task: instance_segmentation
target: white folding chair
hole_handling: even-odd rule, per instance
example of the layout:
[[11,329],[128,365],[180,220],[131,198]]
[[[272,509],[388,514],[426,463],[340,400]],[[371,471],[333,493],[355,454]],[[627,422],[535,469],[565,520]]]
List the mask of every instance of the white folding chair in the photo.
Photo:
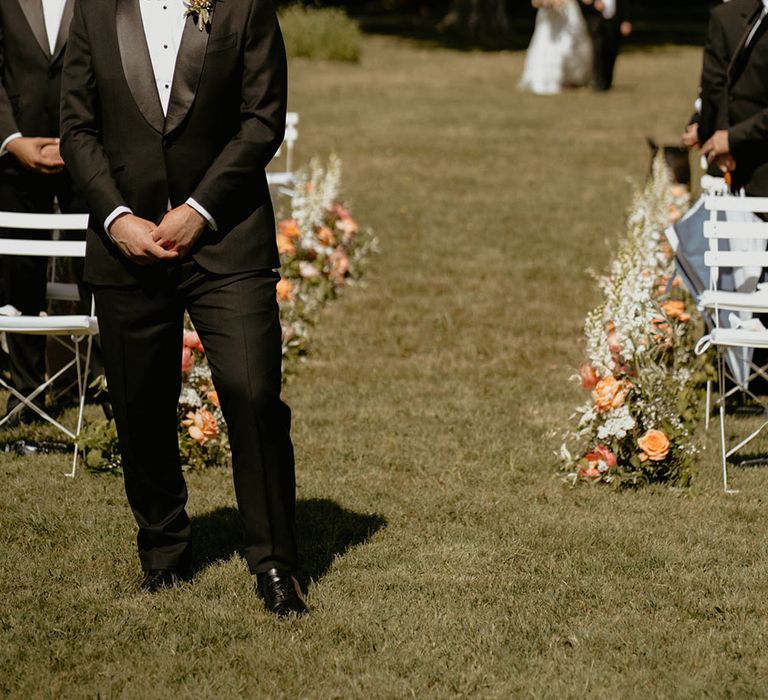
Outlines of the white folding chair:
[[270,189],[283,194],[292,194],[291,188],[294,176],[293,165],[294,150],[299,134],[297,129],[299,122],[299,114],[295,112],[287,112],[286,119],[285,137],[275,156],[274,162],[282,158],[283,170],[267,171],[267,179]]
[[[768,212],[768,198],[711,196],[706,198],[705,206],[711,215],[710,220],[705,223],[704,234],[709,241],[709,250],[705,255],[705,263],[710,271],[710,289],[703,294],[700,301],[702,307],[711,311],[714,327],[697,344],[696,352],[701,354],[711,345],[716,347],[719,391],[720,441],[724,489],[728,493],[734,493],[729,487],[727,463],[728,459],[758,436],[768,425],[768,420],[745,439],[729,450],[726,445],[725,428],[726,373],[724,352],[733,349],[755,349],[768,348],[768,330],[742,326],[736,314],[742,311],[757,313],[768,313],[768,292],[764,287],[749,293],[724,291],[719,288],[722,268],[768,268],[768,251],[720,251],[720,241],[745,240],[768,241],[768,222],[731,222],[718,220],[718,212],[732,212],[763,213]],[[768,380],[766,369],[750,362],[750,375],[747,380],[762,377]],[[721,327],[721,311],[733,311],[735,322],[729,327]]]
[[[73,354],[72,360],[52,374],[39,386],[25,397],[0,376],[0,384],[18,399],[19,403],[0,421],[1,426],[25,408],[33,411],[73,440],[74,446],[72,469],[66,476],[75,477],[79,450],[78,440],[82,430],[85,401],[93,340],[98,331],[92,300],[90,315],[28,316],[0,316],[0,332],[52,336],[71,339]],[[65,426],[36,404],[34,399],[60,378],[66,375],[73,367],[77,373],[78,407],[77,421],[73,430]],[[0,212],[0,229],[32,230],[41,231],[83,231],[87,228],[88,216],[77,214],[31,214],[11,212]],[[84,258],[86,245],[84,241],[50,240],[36,240],[0,238],[0,255],[19,256],[39,256],[49,258]],[[72,286],[55,283],[48,290],[60,298],[74,299]],[[81,344],[85,341],[85,352],[81,352]]]

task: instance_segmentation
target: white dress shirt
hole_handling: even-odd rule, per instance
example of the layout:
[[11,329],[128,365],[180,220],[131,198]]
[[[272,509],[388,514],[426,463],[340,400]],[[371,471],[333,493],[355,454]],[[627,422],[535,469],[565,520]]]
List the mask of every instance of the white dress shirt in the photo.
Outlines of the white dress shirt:
[[612,19],[616,14],[616,4],[617,0],[603,0],[604,8],[602,14],[605,19]]
[[[140,0],[140,8],[145,38],[149,52],[158,94],[164,115],[167,115],[178,53],[185,25],[189,21],[186,15],[187,8],[182,0]],[[198,212],[205,219],[212,230],[217,230],[216,222],[206,209],[191,197],[185,202]],[[107,232],[116,218],[122,214],[133,212],[128,208],[122,206],[115,209],[105,220],[104,227]]]
[[[60,30],[66,0],[42,0],[44,21],[50,51],[53,55]],[[0,145],[0,157],[4,156],[7,152],[7,145],[12,141],[23,136],[21,132],[15,132],[7,137]]]

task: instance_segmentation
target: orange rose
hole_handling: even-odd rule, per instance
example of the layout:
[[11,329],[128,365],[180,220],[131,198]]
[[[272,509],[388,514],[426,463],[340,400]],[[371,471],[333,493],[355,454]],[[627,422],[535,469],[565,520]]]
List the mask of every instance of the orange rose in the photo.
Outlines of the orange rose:
[[221,407],[220,406],[217,390],[212,390],[207,393],[207,397],[210,402],[217,407]]
[[686,322],[690,321],[691,317],[686,311],[685,303],[682,301],[669,299],[660,306],[667,317],[680,320],[682,322]]
[[323,226],[318,229],[316,234],[319,242],[326,246],[335,246],[335,239],[332,230],[326,226]]
[[626,383],[618,380],[610,374],[598,382],[592,393],[596,407],[599,412],[606,412],[617,409],[624,405],[628,391]]
[[282,233],[277,233],[277,244],[279,255],[284,256],[293,256],[296,252],[295,246],[290,238]]
[[204,444],[210,439],[216,437],[219,433],[219,428],[215,417],[211,412],[206,409],[200,409],[196,412],[191,412],[187,413],[186,419],[182,420],[182,425],[188,428],[188,433],[194,440],[200,444]]
[[638,439],[638,445],[642,451],[640,457],[641,461],[645,461],[644,457],[651,461],[663,461],[668,455],[670,448],[670,441],[664,432],[652,429],[647,431],[645,435]]
[[588,362],[583,362],[579,367],[579,373],[582,385],[585,390],[590,390],[594,388],[599,381],[599,377],[593,367]]
[[277,283],[276,290],[277,298],[278,302],[283,301],[291,301],[294,297],[294,288],[292,282],[285,278],[281,277],[280,281]]
[[289,239],[297,239],[301,237],[301,233],[296,220],[294,219],[289,219],[285,220],[281,220],[278,225],[279,233]]

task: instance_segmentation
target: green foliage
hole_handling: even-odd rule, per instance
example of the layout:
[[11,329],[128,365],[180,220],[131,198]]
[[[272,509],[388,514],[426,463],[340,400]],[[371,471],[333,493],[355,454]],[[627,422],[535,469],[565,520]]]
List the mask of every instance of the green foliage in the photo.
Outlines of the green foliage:
[[360,60],[362,35],[358,23],[349,17],[343,10],[332,8],[322,8],[306,7],[296,4],[279,11],[279,18],[289,58],[300,57],[312,59],[352,62],[356,62]]

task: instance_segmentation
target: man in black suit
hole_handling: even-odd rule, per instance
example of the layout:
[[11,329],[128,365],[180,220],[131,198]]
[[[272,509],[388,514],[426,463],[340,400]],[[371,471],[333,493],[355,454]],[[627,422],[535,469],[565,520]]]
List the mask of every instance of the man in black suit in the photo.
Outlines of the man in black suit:
[[189,546],[191,524],[185,510],[187,494],[178,452],[177,421],[184,309],[188,311],[204,345],[229,432],[236,494],[244,530],[246,560],[268,609],[279,615],[306,610],[295,580],[297,553],[294,529],[295,483],[289,409],[281,400],[281,330],[275,292],[278,265],[274,218],[264,169],[283,139],[286,108],[286,57],[275,13],[269,0],[227,2],[168,0],[77,0],[62,79],[62,152],[74,178],[87,195],[91,213],[85,276],[94,289],[108,385],[117,424],[127,496],[138,525],[138,550],[145,575],[141,586],[150,593],[173,583]]
[[580,0],[582,8],[593,44],[593,88],[597,91],[609,91],[613,84],[615,66],[619,51],[622,38],[631,35],[632,27],[630,19],[630,0]]
[[702,152],[710,162],[731,173],[733,187],[739,189],[744,187],[748,195],[761,196],[768,195],[768,89],[765,82],[765,76],[768,69],[768,22],[766,18],[768,7],[762,0],[732,0],[712,10],[702,78],[703,92],[714,95],[713,99],[703,100],[699,140],[703,143]]
[[[64,212],[85,210],[77,198],[60,156],[58,142],[61,75],[65,46],[75,0],[0,0],[0,210],[40,213],[52,213],[55,198]],[[5,257],[2,267],[5,289],[5,303],[10,303],[25,314],[37,315],[46,308],[46,279],[47,261],[44,257]],[[9,334],[8,339],[12,385],[26,396],[44,381],[46,337]],[[36,413],[26,411],[5,425],[16,424],[22,419],[36,420]],[[4,235],[19,238],[29,237],[31,233],[22,231],[5,231]],[[18,403],[12,396],[8,403],[9,410]],[[37,400],[41,406],[44,398],[41,394]]]

